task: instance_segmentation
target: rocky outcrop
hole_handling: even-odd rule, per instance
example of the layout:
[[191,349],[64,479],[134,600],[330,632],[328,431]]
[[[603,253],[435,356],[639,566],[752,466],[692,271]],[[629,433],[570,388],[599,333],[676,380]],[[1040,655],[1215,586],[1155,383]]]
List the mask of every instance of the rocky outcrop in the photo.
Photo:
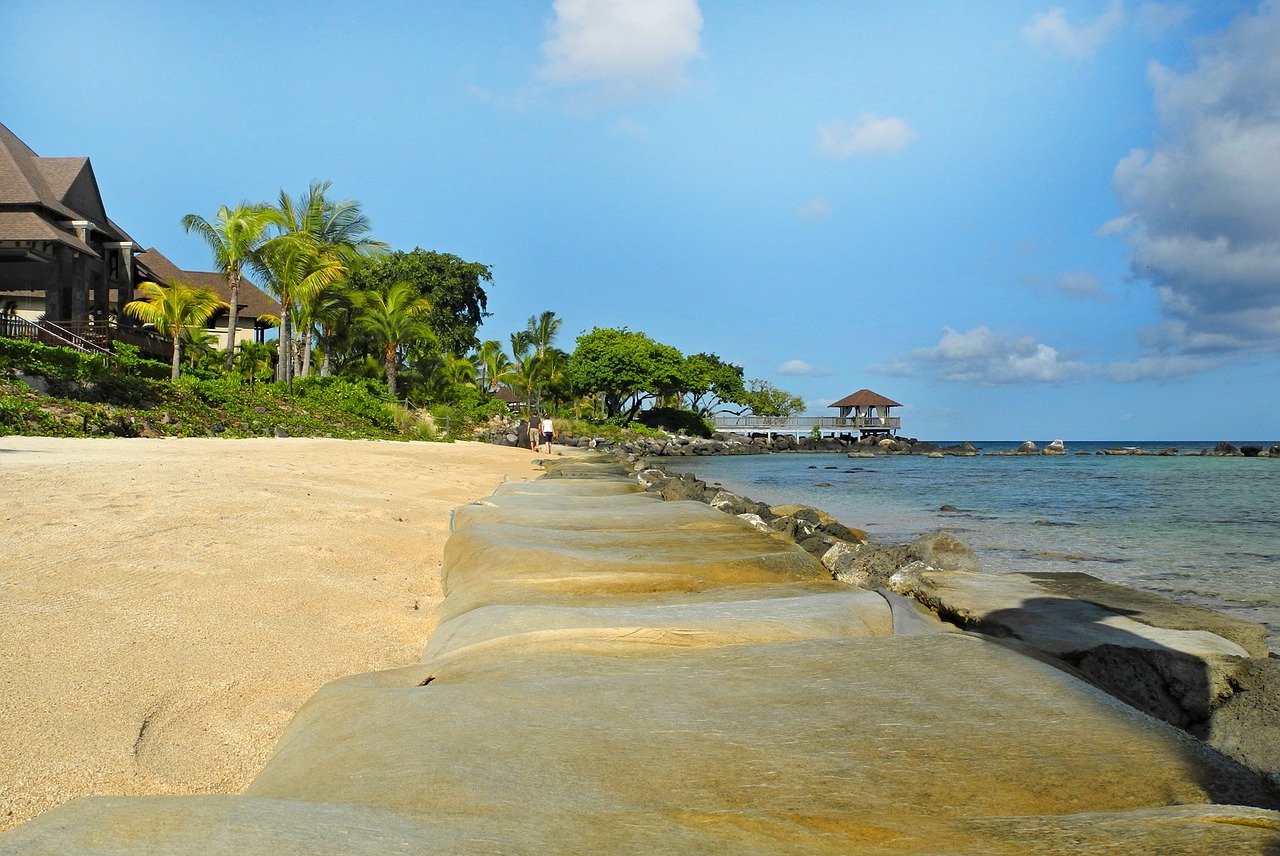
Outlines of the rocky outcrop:
[[1094,683],[1141,710],[1203,739],[1280,787],[1280,697],[1280,661],[1268,659],[1265,628],[1212,610],[1172,602],[1155,595],[1111,585],[1084,574],[987,574],[935,569],[919,562],[906,564],[886,582],[889,589],[916,599],[960,627],[1018,641],[1074,667]]
[[1205,740],[1267,779],[1280,791],[1280,709],[1280,671],[1268,657],[1266,627],[1215,611],[1184,604],[1077,573],[983,574],[972,548],[950,534],[934,531],[904,545],[871,544],[863,532],[849,529],[819,510],[797,504],[766,507],[720,489],[710,489],[690,475],[670,476],[656,469],[641,472],[640,481],[668,498],[700,500],[792,541],[817,558],[836,580],[866,589],[882,589],[913,598],[941,618],[961,628],[1018,641],[1073,668],[1104,689],[1149,714]]
[[[328,683],[299,711],[258,777],[239,795],[81,799],[0,837],[0,856],[148,853],[263,856],[294,853],[798,853],[827,854],[1267,852],[1280,829],[1276,800],[1255,775],[1187,735],[1118,702],[1075,674],[978,633],[942,632],[908,602],[832,581],[816,560],[791,544],[696,501],[662,502],[624,471],[569,460],[548,463],[558,477],[501,486],[491,497],[456,509],[441,573],[445,595],[438,626],[418,664]],[[822,514],[800,506],[775,517],[822,527]]]

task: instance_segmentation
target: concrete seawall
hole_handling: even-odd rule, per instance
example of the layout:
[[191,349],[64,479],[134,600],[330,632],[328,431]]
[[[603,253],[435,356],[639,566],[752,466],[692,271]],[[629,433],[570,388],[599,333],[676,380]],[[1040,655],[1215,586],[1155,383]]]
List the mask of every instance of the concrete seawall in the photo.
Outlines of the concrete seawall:
[[0,854],[582,853],[587,852],[788,853],[1040,853],[1277,852],[1280,816],[1260,778],[1184,733],[1115,699],[1072,673],[992,639],[919,620],[880,594],[839,583],[808,552],[698,502],[661,502],[613,463],[574,459],[550,464],[558,478],[503,485],[491,498],[456,509],[443,567],[445,596],[438,627],[417,666],[335,680],[301,709],[266,767],[241,796],[82,798],[0,837]]

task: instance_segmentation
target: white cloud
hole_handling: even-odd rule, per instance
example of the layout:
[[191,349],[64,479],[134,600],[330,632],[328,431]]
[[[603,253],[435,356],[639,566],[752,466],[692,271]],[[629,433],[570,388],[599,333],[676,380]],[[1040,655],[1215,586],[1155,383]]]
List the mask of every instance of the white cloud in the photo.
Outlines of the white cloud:
[[1102,290],[1099,278],[1095,275],[1086,271],[1065,272],[1060,275],[1056,283],[1057,290],[1065,296],[1073,298],[1106,300],[1107,296]]
[[830,122],[819,126],[817,148],[820,153],[838,159],[843,159],[859,154],[892,153],[900,151],[917,138],[917,134],[904,119],[893,117],[883,117],[873,111],[861,114],[856,123]]
[[677,91],[687,85],[686,65],[702,55],[700,37],[703,19],[696,0],[556,0],[550,38],[542,45],[546,61],[540,76],[555,85],[585,84],[602,96],[614,99],[634,97],[645,93]]
[[810,220],[815,220],[824,219],[830,216],[832,212],[832,207],[830,202],[823,198],[813,198],[798,206],[796,210],[798,215],[803,219]]
[[1083,379],[1095,375],[1098,369],[1078,361],[1065,359],[1055,348],[1035,341],[1033,337],[1008,337],[994,332],[985,326],[979,326],[963,333],[946,326],[937,345],[912,351],[907,358],[918,364],[932,366],[939,379],[990,385],[1033,383],[1053,383]]
[[1158,331],[1155,356],[1280,350],[1280,50],[1280,7],[1267,1],[1254,13],[1241,14],[1225,31],[1201,44],[1194,69],[1179,74],[1155,63],[1150,68],[1160,126],[1153,149],[1133,151],[1116,165],[1112,185],[1131,221],[1132,272],[1155,285],[1166,321]]
[[1136,219],[1136,215],[1131,214],[1114,218],[1104,223],[1095,231],[1095,235],[1099,237],[1108,237],[1125,232],[1133,225]]
[[1047,12],[1035,16],[1022,31],[1023,36],[1035,44],[1063,55],[1077,59],[1088,59],[1124,24],[1124,12],[1122,0],[1110,0],[1105,10],[1092,22],[1076,26],[1067,22],[1065,10],[1060,7],[1054,7]]
[[835,373],[828,369],[813,366],[800,359],[792,359],[781,364],[776,370],[779,375],[790,376],[825,377],[831,376]]

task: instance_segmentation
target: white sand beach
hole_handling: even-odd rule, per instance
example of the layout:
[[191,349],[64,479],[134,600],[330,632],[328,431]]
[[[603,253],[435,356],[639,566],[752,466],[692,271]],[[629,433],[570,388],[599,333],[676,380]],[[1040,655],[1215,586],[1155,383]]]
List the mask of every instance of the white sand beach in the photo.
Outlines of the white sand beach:
[[236,793],[259,771],[293,714],[320,685],[339,676],[415,663],[435,625],[435,609],[441,598],[438,572],[452,507],[488,494],[503,480],[536,478],[533,452],[471,443],[439,444],[299,439],[97,440],[0,436],[0,832],[80,795]]

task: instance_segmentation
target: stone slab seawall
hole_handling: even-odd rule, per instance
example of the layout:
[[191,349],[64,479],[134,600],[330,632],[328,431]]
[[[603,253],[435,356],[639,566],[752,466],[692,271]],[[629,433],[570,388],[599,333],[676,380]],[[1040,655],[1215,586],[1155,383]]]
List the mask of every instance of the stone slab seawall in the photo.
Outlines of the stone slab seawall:
[[79,799],[0,837],[0,854],[154,854],[619,853],[1275,853],[1280,840],[1280,811],[1263,779],[1185,732],[1139,711],[1027,646],[959,630],[922,611],[916,599],[842,583],[793,538],[698,502],[663,500],[612,460],[567,459],[548,463],[548,478],[502,485],[492,497],[456,509],[443,567],[445,597],[439,625],[417,665],[337,680],[321,689],[298,713],[267,765],[242,795]]

